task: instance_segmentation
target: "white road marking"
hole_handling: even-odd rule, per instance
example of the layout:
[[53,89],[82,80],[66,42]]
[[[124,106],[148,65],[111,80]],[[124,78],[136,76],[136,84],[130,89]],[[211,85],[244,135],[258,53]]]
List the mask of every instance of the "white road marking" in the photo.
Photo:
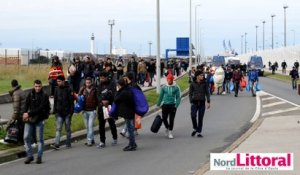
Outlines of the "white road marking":
[[276,97],[272,96],[273,97],[263,98],[262,97],[262,101],[273,100],[271,99],[276,99]]
[[263,113],[262,116],[265,116],[277,114],[287,112],[298,110],[300,110],[300,107],[292,107],[294,108],[289,108],[284,110],[280,110],[269,112]]
[[288,103],[284,101],[279,101],[281,102],[277,102],[265,105],[261,106],[264,108],[270,107],[278,105]]

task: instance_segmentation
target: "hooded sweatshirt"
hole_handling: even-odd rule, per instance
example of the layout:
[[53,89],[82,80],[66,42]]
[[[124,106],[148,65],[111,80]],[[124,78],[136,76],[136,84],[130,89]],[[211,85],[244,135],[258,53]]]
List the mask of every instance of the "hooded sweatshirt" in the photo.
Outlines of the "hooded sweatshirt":
[[160,106],[162,104],[175,104],[176,108],[179,106],[181,100],[180,89],[176,84],[174,81],[172,85],[168,85],[168,84],[163,86],[160,92],[160,94],[158,102],[157,101],[157,106]]

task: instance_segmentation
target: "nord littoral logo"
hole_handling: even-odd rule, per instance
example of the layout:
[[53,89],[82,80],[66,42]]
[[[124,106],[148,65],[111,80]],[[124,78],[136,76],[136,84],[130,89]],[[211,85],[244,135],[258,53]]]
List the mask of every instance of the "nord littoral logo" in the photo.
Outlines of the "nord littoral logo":
[[293,166],[294,162],[293,157],[293,153],[211,153],[210,156],[210,170],[222,170],[245,171],[254,170],[261,171],[280,171],[293,170]]

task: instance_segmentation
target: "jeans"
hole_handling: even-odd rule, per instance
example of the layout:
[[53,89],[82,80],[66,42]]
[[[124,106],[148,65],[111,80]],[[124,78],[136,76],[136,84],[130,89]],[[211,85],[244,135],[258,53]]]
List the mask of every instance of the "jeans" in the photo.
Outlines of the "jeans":
[[230,94],[230,80],[226,80],[225,83],[225,85],[226,93]]
[[295,89],[297,88],[297,79],[296,78],[292,78],[292,88]]
[[[203,120],[204,115],[205,111],[205,102],[201,102],[203,103],[196,104],[192,104],[191,107],[191,118],[193,126],[193,129],[199,133],[201,133],[202,132]],[[197,120],[197,111],[198,113],[198,123]]]
[[235,95],[238,95],[239,90],[240,86],[240,82],[239,81],[235,81],[237,82],[234,82],[234,86],[235,90],[234,88],[235,92]]
[[105,133],[105,127],[106,121],[108,122],[111,130],[111,134],[112,134],[114,140],[117,140],[117,130],[116,126],[115,121],[113,118],[109,118],[105,120],[104,117],[103,111],[101,106],[98,111],[99,130],[100,136],[100,142],[105,143],[106,138]]
[[[175,106],[175,104],[166,104],[162,105],[162,116],[163,122],[165,126],[165,128],[171,131],[173,130],[175,116],[176,114],[176,110],[177,110]],[[168,123],[168,119],[169,117],[169,121]]]
[[69,146],[71,145],[71,118],[70,114],[64,117],[62,115],[58,114],[56,114],[56,131],[55,144],[58,145],[60,144],[60,140],[62,128],[63,123],[65,123],[66,137],[66,145]]
[[54,96],[55,87],[57,86],[57,80],[55,79],[51,79],[50,81],[49,79],[50,90],[51,88],[50,93],[51,94],[49,95]]
[[145,80],[146,78],[146,74],[144,73],[139,73],[139,76],[140,84],[144,85]]
[[94,140],[94,134],[93,129],[94,125],[95,113],[94,111],[84,111],[84,119],[85,125],[87,129],[87,143],[90,144],[92,143],[92,140]]
[[33,151],[32,146],[31,146],[34,133],[33,134],[34,130],[35,127],[38,132],[38,157],[40,157],[41,158],[43,154],[44,144],[43,132],[44,128],[44,121],[39,121],[41,122],[34,124],[36,123],[25,123],[24,132],[24,138],[25,146],[27,157],[32,157],[33,155]]
[[251,86],[251,91],[253,96],[257,95],[256,94],[256,88],[257,82],[255,81],[250,81],[251,85],[250,88]]
[[134,119],[125,119],[125,124],[126,124],[129,136],[129,145],[131,146],[135,146],[136,144],[135,140],[134,127]]

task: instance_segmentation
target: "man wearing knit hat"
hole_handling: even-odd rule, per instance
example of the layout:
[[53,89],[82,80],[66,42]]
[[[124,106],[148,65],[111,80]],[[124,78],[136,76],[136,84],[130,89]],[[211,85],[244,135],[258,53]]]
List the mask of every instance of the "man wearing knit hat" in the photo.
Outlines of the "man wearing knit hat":
[[[162,106],[162,114],[163,122],[165,126],[166,130],[166,135],[169,139],[173,139],[172,130],[173,130],[175,115],[176,115],[176,111],[180,103],[181,99],[180,90],[179,86],[174,83],[174,77],[172,74],[168,74],[167,78],[166,76],[167,82],[167,84],[163,86],[160,92],[159,101],[158,99],[157,106]],[[169,118],[169,122],[168,120]]]

